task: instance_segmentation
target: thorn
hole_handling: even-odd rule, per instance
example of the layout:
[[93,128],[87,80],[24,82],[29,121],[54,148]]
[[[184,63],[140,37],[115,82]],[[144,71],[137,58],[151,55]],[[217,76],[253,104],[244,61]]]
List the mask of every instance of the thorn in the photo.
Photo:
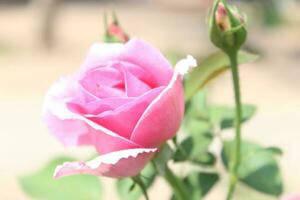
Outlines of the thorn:
[[146,200],[150,200],[148,195],[146,186],[145,185],[140,176],[141,175],[136,175],[138,176],[132,177],[132,179],[141,189],[143,193]]
[[135,181],[130,187],[129,190],[129,192],[133,192],[131,191],[134,189],[136,185]]

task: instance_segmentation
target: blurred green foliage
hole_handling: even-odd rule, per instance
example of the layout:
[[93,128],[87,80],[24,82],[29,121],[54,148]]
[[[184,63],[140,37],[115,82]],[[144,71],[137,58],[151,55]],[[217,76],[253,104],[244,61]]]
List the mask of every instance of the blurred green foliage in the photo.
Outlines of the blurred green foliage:
[[[210,81],[219,75],[223,72],[229,69],[230,69],[229,64],[229,60],[226,54],[222,52],[218,52],[208,56],[208,57],[204,59],[199,63],[197,64],[200,65],[196,68],[189,74],[187,76],[184,83],[185,85],[185,92],[186,100],[189,100],[197,91],[198,90],[202,88]],[[255,61],[258,57],[257,55],[251,54],[246,52],[240,51],[238,55],[238,58],[239,64],[247,63],[253,61]]]
[[[117,191],[119,195],[120,199],[125,200],[137,200],[141,198],[143,194],[141,187],[140,187],[130,178],[123,178],[125,179],[121,179],[117,180],[116,185]],[[156,177],[156,171],[152,163],[149,163],[141,173],[140,176],[144,183],[145,189],[148,189],[153,183]]]
[[[270,195],[279,196],[283,193],[283,185],[280,170],[275,157],[279,151],[282,152],[277,148],[264,148],[257,144],[250,142],[245,141],[242,143],[241,158],[242,158],[240,167],[239,168],[239,179],[244,183],[252,188],[256,190]],[[224,143],[224,147],[222,151],[222,159],[227,169],[230,162],[230,160],[233,159],[234,151],[234,141],[227,141]]]

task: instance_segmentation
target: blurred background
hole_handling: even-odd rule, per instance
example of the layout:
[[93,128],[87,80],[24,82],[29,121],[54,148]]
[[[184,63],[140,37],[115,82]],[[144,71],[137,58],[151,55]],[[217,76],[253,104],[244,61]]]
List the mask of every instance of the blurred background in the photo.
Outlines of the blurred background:
[[[78,69],[89,46],[94,42],[101,41],[103,34],[103,14],[112,10],[117,12],[122,25],[130,35],[147,40],[167,54],[183,55],[192,54],[200,59],[217,50],[209,43],[206,19],[211,0],[65,0],[0,0],[0,156],[0,200],[29,200],[18,185],[18,177],[41,167],[51,158],[61,154],[84,156],[89,154],[92,150],[87,148],[81,149],[66,149],[49,134],[41,119],[41,112],[44,94],[52,83],[61,75],[70,73]],[[300,155],[299,151],[300,141],[300,23],[300,1],[292,0],[240,0],[234,2],[247,12],[250,32],[246,48],[261,55],[259,62],[244,65],[241,70],[243,102],[258,105],[258,111],[253,120],[245,124],[243,132],[245,138],[251,139],[268,146],[277,145],[285,151],[280,161],[285,183],[285,193],[300,192]],[[232,104],[232,94],[230,73],[226,73],[209,85],[209,98],[214,102]],[[152,199],[168,199],[169,190],[163,181],[158,181],[149,193]],[[239,199],[273,200],[273,198],[251,191],[244,186],[239,186],[238,191]],[[223,179],[205,199],[222,200],[226,192],[227,181]],[[112,186],[113,180],[104,178],[105,186],[105,199],[117,199]]]

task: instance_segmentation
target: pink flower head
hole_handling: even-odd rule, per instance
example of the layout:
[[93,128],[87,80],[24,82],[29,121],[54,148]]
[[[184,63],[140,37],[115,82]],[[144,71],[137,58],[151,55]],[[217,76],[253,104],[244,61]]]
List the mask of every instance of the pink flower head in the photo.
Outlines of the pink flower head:
[[[95,147],[100,156],[89,162],[66,163],[56,169],[55,177],[77,174],[88,174],[115,177],[125,177],[137,175],[158,150],[160,146],[175,135],[180,125],[184,111],[184,97],[181,76],[179,70],[174,71],[169,63],[159,51],[144,41],[133,39],[125,44],[111,44],[97,43],[92,46],[80,71],[70,76],[62,78],[51,87],[45,99],[44,117],[50,131],[64,144],[68,146],[90,145]],[[196,65],[195,61],[189,56],[189,62],[180,62],[185,64]]]

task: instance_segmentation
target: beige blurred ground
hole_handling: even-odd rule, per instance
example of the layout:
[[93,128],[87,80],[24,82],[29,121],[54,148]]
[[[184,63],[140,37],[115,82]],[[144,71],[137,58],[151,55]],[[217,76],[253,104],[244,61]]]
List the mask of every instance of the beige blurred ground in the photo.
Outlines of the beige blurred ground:
[[[59,14],[59,19],[56,33],[57,37],[57,46],[51,51],[47,51],[40,48],[39,37],[40,12],[34,6],[22,7],[0,7],[0,48],[0,109],[0,199],[7,200],[28,200],[19,188],[16,177],[42,166],[50,158],[63,153],[67,154],[86,155],[91,151],[85,148],[83,153],[77,149],[65,149],[49,134],[41,120],[41,109],[44,95],[49,85],[61,75],[72,72],[78,68],[90,44],[101,39],[103,11],[114,8],[122,19],[122,24],[131,34],[149,41],[164,51],[176,51],[198,55],[206,55],[213,50],[207,40],[207,34],[205,28],[205,13],[201,12],[194,6],[187,6],[182,9],[177,6],[172,8],[151,3],[146,4],[127,4],[117,5],[105,4],[89,5],[81,4],[64,6]],[[295,17],[291,14],[297,12],[288,12],[289,24],[278,29],[268,30],[254,30],[248,44],[256,45],[266,53],[260,62],[245,65],[241,71],[243,94],[243,102],[257,104],[259,109],[255,118],[244,126],[244,136],[264,144],[280,146],[285,152],[281,160],[281,164],[286,186],[286,192],[300,192],[300,156],[299,152],[300,140],[300,65],[300,26],[299,16]],[[215,102],[232,103],[232,97],[230,75],[226,74],[211,84],[210,97]],[[161,180],[150,192],[150,196],[154,199],[168,199],[169,189]],[[225,194],[226,176],[207,197],[208,200],[222,200]],[[250,200],[257,199],[273,200],[255,193],[253,197],[245,187],[239,187],[238,193],[243,195],[236,199]],[[106,199],[117,199],[112,187],[113,180],[105,179]]]

